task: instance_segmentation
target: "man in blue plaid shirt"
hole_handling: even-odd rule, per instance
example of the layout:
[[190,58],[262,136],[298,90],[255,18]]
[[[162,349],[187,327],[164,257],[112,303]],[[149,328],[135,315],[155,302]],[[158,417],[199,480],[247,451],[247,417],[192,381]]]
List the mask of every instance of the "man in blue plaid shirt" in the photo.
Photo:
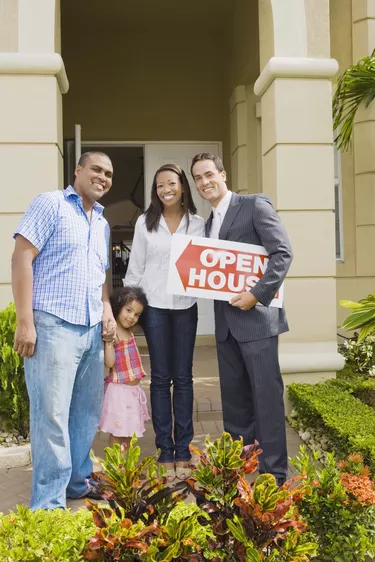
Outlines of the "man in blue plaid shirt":
[[42,193],[32,201],[15,233],[15,249],[12,260],[12,285],[17,314],[17,327],[15,335],[14,349],[23,357],[27,387],[30,400],[30,426],[33,466],[31,509],[52,509],[66,507],[66,497],[95,496],[87,481],[93,467],[89,455],[100,417],[102,404],[104,365],[103,341],[113,341],[115,334],[115,323],[110,306],[104,273],[109,266],[109,226],[103,215],[103,206],[97,202],[111,189],[113,173],[112,163],[107,155],[93,152],[82,155],[76,168],[74,185],[62,191]]

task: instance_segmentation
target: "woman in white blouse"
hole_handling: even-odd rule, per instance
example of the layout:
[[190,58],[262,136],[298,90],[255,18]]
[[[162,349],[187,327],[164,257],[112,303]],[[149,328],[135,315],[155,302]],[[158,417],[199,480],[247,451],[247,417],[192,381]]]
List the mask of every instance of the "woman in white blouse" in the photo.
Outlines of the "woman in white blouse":
[[[170,295],[166,291],[169,260],[172,237],[174,233],[204,236],[204,221],[197,214],[186,175],[180,167],[174,164],[167,164],[158,169],[153,180],[150,205],[144,214],[137,220],[128,268],[125,280],[125,285],[139,285],[145,291],[149,304],[141,319],[149,350],[151,366],[151,401],[153,426],[156,436],[155,444],[161,451],[159,460],[166,468],[168,482],[175,478],[184,479],[191,473],[188,467],[191,457],[189,445],[193,437],[193,389],[192,366],[198,316],[196,298]],[[173,383],[173,401],[170,388]]]

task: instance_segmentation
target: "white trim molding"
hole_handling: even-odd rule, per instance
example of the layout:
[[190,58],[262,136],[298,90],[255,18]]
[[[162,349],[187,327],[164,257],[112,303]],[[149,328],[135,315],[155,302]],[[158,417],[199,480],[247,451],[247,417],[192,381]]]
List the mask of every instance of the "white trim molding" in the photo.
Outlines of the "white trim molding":
[[63,60],[59,54],[55,53],[22,53],[2,52],[0,55],[0,75],[7,75],[12,74],[23,75],[52,75],[56,76],[62,94],[68,93],[69,88],[69,84]]
[[296,343],[288,343],[280,342],[279,353],[280,366],[283,374],[307,373],[320,372],[335,372],[341,370],[344,365],[344,358],[337,350],[337,341],[333,342],[318,342]]
[[258,96],[262,96],[276,78],[294,78],[329,79],[337,74],[339,67],[338,62],[334,59],[294,57],[272,57],[268,62],[255,83],[254,88],[254,93]]

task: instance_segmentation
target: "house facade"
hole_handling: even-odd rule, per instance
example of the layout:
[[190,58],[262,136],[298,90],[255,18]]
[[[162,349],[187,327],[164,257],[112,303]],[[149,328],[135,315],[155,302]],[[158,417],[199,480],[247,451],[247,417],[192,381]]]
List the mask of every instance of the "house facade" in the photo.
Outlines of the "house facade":
[[[115,163],[115,184],[105,203],[112,230],[112,255],[121,259],[131,244],[131,233],[134,221],[148,201],[152,175],[159,164],[173,160],[188,170],[191,157],[201,149],[222,153],[232,190],[241,193],[263,192],[270,196],[291,238],[295,257],[286,282],[285,299],[291,330],[280,339],[281,368],[288,380],[310,380],[333,376],[343,363],[337,352],[337,330],[346,314],[336,306],[340,298],[358,299],[375,290],[375,106],[359,112],[355,128],[353,149],[341,155],[334,149],[331,110],[332,91],[337,75],[353,62],[371,53],[375,45],[375,2],[371,0],[193,0],[178,3],[174,0],[63,0],[0,0],[0,158],[3,188],[0,203],[0,228],[3,247],[0,257],[0,307],[11,301],[10,262],[13,246],[12,233],[31,199],[41,192],[62,188],[71,176],[79,151],[97,147],[108,151]],[[213,336],[212,311],[208,302],[201,304],[200,336]],[[197,198],[199,212],[207,217],[209,209]],[[118,274],[112,269],[111,280]]]

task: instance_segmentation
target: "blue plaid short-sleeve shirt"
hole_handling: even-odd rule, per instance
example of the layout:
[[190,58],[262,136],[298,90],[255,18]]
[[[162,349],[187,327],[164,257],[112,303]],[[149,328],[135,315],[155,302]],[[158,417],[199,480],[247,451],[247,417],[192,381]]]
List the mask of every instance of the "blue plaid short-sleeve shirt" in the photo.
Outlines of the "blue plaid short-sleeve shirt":
[[101,321],[102,313],[102,287],[105,280],[105,271],[109,266],[109,244],[110,230],[107,222],[103,215],[103,206],[96,202],[93,208],[90,222],[83,208],[81,198],[70,185],[66,190],[40,194],[31,203],[13,237],[20,234],[38,249],[39,253],[33,263],[33,309],[50,313],[72,324],[92,326]]

